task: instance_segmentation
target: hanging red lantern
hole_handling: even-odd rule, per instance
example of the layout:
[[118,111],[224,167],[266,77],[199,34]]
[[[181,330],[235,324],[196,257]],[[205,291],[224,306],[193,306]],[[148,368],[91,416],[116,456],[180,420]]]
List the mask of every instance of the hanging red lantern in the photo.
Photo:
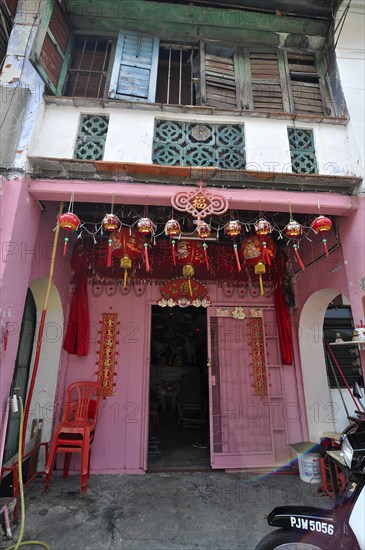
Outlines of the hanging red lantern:
[[241,225],[239,221],[237,220],[230,220],[225,227],[225,234],[230,237],[235,237],[240,235],[241,231]]
[[[72,212],[62,213],[58,218],[58,222],[60,227],[64,229],[68,232],[77,230],[80,224],[80,220],[77,215]],[[70,239],[66,236],[64,240],[63,256],[66,256],[67,245]]]
[[194,275],[194,268],[203,265],[205,261],[205,256],[204,252],[203,243],[198,241],[188,240],[182,240],[177,244],[176,255],[177,262],[181,265],[183,265],[183,276],[188,278],[190,294],[192,297],[192,291],[190,278]]
[[[153,235],[155,227],[153,223],[150,218],[144,217],[145,218],[140,218],[137,223],[137,228],[138,232],[144,235],[148,235],[152,233]],[[146,241],[144,244],[144,251],[146,267],[146,271],[149,272],[150,270],[149,258],[148,253],[148,244]]]
[[265,236],[271,233],[272,229],[271,225],[266,219],[262,218],[260,218],[255,224],[254,226],[256,234],[261,236]]
[[111,232],[115,231],[119,228],[120,224],[120,221],[118,217],[113,213],[106,213],[101,223],[102,227],[107,231]]
[[144,240],[142,235],[135,230],[125,227],[123,227],[111,235],[113,254],[120,259],[120,267],[124,269],[124,288],[126,288],[128,271],[132,266],[132,260],[136,260],[141,257],[144,246]]
[[287,237],[292,238],[298,238],[302,233],[302,227],[300,223],[292,219],[291,219],[284,229],[284,232]]
[[[284,229],[284,232],[286,236],[292,239],[298,238],[302,233],[302,228],[301,224],[293,219],[289,219],[291,220],[289,222]],[[298,248],[298,246],[295,242],[293,245],[294,252],[298,262],[300,266],[303,271],[305,270],[305,267],[301,259]]]
[[[239,221],[237,220],[230,220],[225,227],[225,234],[230,237],[234,239],[235,239],[235,237],[240,235],[241,231],[241,225]],[[233,246],[234,252],[236,260],[238,272],[240,272],[242,268],[241,269],[241,265],[238,253],[238,246],[234,241]]]
[[[104,217],[101,223],[103,229],[109,232],[116,231],[120,225],[120,221],[117,216],[113,213],[107,213]],[[107,267],[111,267],[112,263],[112,239],[109,237],[108,242]]]
[[140,218],[137,223],[137,230],[141,233],[145,235],[147,235],[153,233],[154,229],[154,225],[150,218],[144,217],[146,218]]
[[181,233],[181,229],[180,225],[178,221],[174,219],[171,219],[166,222],[165,227],[165,234],[170,237],[176,237],[180,235]]
[[[211,229],[210,225],[203,221],[200,221],[197,227],[196,231],[199,237],[203,239],[205,239],[209,237],[211,233]],[[208,270],[210,269],[208,256],[207,253],[207,249],[208,245],[205,243],[203,243],[203,248],[206,266]]]
[[[322,215],[321,215],[316,218],[313,221],[311,225],[312,230],[316,233],[324,233],[331,230],[333,223],[331,219]],[[327,241],[324,237],[322,240],[323,243],[326,256],[328,257],[329,253],[328,252]]]
[[[168,220],[165,225],[165,234],[170,237],[176,237],[180,236],[181,232],[181,228],[179,222],[176,220],[172,218],[172,219]],[[176,266],[176,259],[175,246],[176,242],[173,238],[171,242],[172,249],[172,253],[174,266]]]

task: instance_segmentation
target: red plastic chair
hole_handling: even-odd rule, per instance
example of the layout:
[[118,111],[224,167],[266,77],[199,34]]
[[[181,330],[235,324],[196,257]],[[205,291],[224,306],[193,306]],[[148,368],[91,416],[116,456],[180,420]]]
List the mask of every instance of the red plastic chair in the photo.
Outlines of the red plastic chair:
[[50,446],[49,456],[46,467],[45,490],[48,491],[50,481],[56,456],[59,453],[65,453],[63,478],[68,476],[71,457],[72,452],[81,454],[81,467],[80,492],[85,493],[87,486],[87,481],[89,476],[91,445],[94,435],[96,425],[99,402],[101,397],[101,387],[97,382],[79,381],[70,385],[67,390],[64,410],[62,419],[56,430]]

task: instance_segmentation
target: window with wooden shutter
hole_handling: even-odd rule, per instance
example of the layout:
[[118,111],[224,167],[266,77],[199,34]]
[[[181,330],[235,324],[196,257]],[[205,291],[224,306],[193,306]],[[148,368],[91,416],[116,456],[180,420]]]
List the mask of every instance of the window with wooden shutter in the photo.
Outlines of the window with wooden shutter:
[[111,79],[109,94],[111,98],[139,101],[155,101],[158,58],[159,39],[148,35],[128,31],[119,33]]
[[283,111],[284,109],[278,57],[276,52],[262,52],[249,49],[249,54],[252,88],[253,109],[257,111]]
[[197,96],[197,104],[201,104],[224,109],[234,109],[238,107],[238,85],[236,76],[237,72],[236,68],[235,53],[233,49],[214,45],[202,44],[200,54],[200,98]]
[[30,56],[30,60],[51,91],[56,95],[61,95],[66,76],[71,50],[72,43],[71,38],[71,29],[66,17],[57,0],[48,0],[45,8],[43,12],[43,17],[35,41],[33,49]]
[[322,96],[320,86],[320,80],[316,65],[315,54],[307,54],[287,52],[287,55],[293,105],[293,109],[295,113],[324,114],[324,109]]

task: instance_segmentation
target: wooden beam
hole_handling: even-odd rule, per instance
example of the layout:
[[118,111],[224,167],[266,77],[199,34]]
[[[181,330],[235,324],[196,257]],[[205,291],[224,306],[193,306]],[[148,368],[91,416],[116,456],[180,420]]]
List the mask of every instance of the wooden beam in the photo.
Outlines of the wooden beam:
[[204,8],[190,5],[172,4],[141,0],[91,0],[87,4],[80,0],[65,0],[66,8],[75,29],[86,30],[90,32],[103,31],[117,31],[125,29],[150,33],[164,39],[173,38],[177,40],[219,39],[229,43],[258,43],[277,46],[279,38],[276,33],[292,34],[298,36],[326,36],[329,26],[327,21],[307,18],[280,16],[249,11],[225,8]]

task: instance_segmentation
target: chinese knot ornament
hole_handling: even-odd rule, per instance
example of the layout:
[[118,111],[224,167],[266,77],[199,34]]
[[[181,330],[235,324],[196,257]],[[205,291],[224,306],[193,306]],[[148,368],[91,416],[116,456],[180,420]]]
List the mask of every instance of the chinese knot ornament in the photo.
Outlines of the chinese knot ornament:
[[123,227],[112,235],[112,247],[114,256],[120,259],[120,267],[124,269],[124,288],[126,288],[127,283],[128,269],[131,269],[132,265],[132,261],[140,258],[142,254],[144,246],[144,240],[142,235],[131,228]]
[[[58,218],[58,222],[60,227],[64,229],[68,232],[77,230],[80,224],[80,220],[77,215],[72,212],[62,213]],[[66,236],[64,240],[63,256],[66,256],[67,245],[70,239]]]
[[[333,224],[331,219],[322,215],[321,215],[316,218],[312,221],[311,227],[314,232],[318,234],[321,233],[321,234],[327,232],[331,230]],[[328,257],[329,253],[328,252],[327,241],[324,237],[322,240],[323,243],[326,256]]]

